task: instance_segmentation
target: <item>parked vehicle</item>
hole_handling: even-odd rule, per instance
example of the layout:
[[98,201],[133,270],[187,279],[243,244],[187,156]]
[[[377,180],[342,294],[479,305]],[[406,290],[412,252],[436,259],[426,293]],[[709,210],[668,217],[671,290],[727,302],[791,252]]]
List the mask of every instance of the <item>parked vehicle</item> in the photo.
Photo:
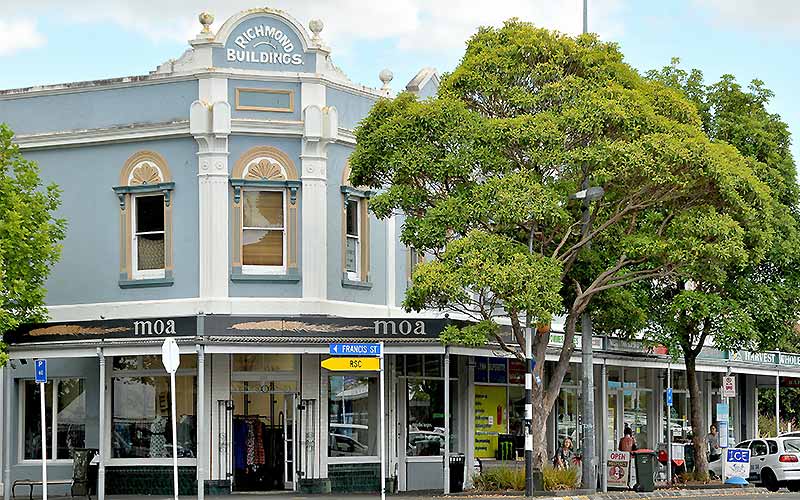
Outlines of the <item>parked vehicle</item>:
[[[767,438],[750,440],[737,444],[735,448],[745,448],[751,450],[749,482],[760,484],[770,491],[777,491],[782,487],[786,487],[792,492],[800,492],[800,436],[782,436],[777,438]],[[722,460],[713,464],[719,465],[720,475]]]

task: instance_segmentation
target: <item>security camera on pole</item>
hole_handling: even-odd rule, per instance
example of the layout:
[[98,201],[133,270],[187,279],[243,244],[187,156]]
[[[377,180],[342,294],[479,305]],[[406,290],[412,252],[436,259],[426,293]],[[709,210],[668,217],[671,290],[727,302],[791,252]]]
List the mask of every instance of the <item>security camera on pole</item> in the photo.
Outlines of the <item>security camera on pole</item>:
[[175,375],[180,363],[179,349],[176,340],[170,337],[165,340],[162,346],[162,362],[166,371],[170,374],[171,390],[171,410],[172,432],[173,452],[172,450],[173,462],[174,499],[178,500],[178,464],[177,441],[176,408],[176,404]]

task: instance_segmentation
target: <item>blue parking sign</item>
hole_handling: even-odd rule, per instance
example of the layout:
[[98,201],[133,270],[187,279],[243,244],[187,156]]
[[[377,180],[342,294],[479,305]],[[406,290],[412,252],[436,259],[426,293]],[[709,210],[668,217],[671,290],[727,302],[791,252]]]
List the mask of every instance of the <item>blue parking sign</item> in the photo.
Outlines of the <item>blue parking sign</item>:
[[674,388],[670,387],[666,389],[666,404],[669,408],[673,406],[673,389]]
[[35,362],[35,383],[47,383],[47,365],[45,359],[36,359]]

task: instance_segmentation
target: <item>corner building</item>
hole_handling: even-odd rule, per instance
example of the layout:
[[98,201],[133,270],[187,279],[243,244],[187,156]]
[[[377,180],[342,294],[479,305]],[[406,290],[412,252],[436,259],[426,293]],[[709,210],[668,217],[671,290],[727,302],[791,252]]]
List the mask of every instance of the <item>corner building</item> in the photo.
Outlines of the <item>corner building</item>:
[[[382,89],[368,88],[351,82],[333,63],[322,38],[323,23],[312,20],[308,31],[285,12],[255,8],[230,17],[214,34],[209,15],[201,16],[202,30],[179,59],[167,61],[149,75],[0,91],[0,119],[11,126],[26,157],[39,162],[45,182],[56,182],[63,191],[60,215],[69,222],[63,253],[47,284],[51,323],[27,326],[6,336],[11,362],[3,369],[2,477],[4,497],[10,498],[13,481],[40,478],[43,440],[47,450],[49,479],[70,479],[74,449],[98,449],[98,495],[170,493],[172,452],[169,379],[159,360],[164,337],[175,337],[182,353],[176,380],[179,481],[182,494],[291,490],[348,492],[378,489],[380,454],[385,455],[390,488],[405,491],[448,488],[447,455],[464,454],[468,479],[476,459],[487,468],[521,454],[524,387],[523,367],[492,346],[480,349],[441,345],[437,337],[449,320],[436,313],[409,315],[399,307],[415,264],[423,258],[399,242],[402,215],[378,222],[368,210],[370,191],[349,184],[348,158],[355,145],[353,130],[378,99],[389,96],[390,71],[381,71]],[[654,447],[665,439],[664,374],[669,367],[678,381],[682,368],[637,344],[596,337],[596,425],[599,451],[613,449],[625,426],[632,425],[641,444]],[[709,353],[701,367],[707,420],[714,421],[722,373],[738,373],[740,395],[730,401],[736,438],[754,437],[757,388],[785,377],[800,377],[800,360],[777,353]],[[385,342],[385,448],[381,450],[379,374],[367,371],[329,371],[319,366],[336,342]],[[553,448],[567,435],[580,443],[578,352],[550,420],[548,440]],[[42,440],[32,359],[48,359],[46,439]],[[433,69],[422,69],[405,87],[423,98],[437,93],[438,77]],[[687,431],[689,406],[677,382],[675,386],[675,437]],[[556,360],[559,334],[554,334],[550,362]]]

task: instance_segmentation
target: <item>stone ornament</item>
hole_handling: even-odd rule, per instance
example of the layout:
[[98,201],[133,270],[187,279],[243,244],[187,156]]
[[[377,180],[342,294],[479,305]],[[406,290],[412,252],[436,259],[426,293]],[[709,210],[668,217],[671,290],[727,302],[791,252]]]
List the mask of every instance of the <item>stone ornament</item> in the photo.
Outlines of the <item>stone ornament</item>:
[[160,171],[152,164],[148,162],[142,162],[132,169],[129,185],[150,185],[162,182]]
[[215,18],[210,12],[204,11],[199,14],[198,18],[201,25],[203,26],[202,33],[207,34],[211,33],[210,27],[213,22]]
[[261,158],[253,161],[248,168],[245,179],[250,180],[286,180],[286,176],[283,171],[279,163],[274,160],[267,158]]

